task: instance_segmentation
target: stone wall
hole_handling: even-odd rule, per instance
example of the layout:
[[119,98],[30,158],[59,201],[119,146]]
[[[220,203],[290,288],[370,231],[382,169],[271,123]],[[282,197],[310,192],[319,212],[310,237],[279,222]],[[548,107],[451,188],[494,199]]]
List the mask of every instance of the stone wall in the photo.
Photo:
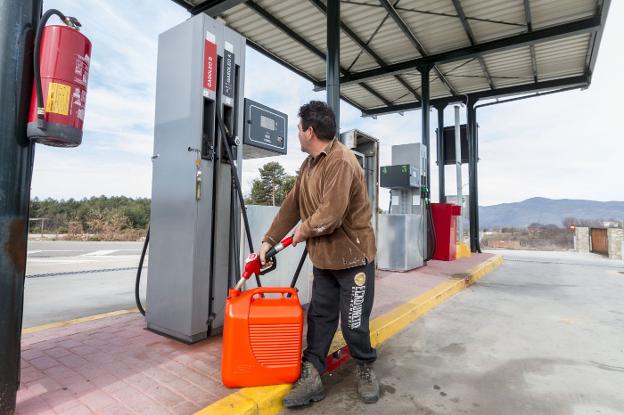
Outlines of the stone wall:
[[616,228],[607,228],[608,236],[608,250],[609,258],[614,259],[624,259],[623,256],[622,247],[624,236],[624,230]]
[[575,249],[577,252],[586,253],[590,252],[590,248],[589,227],[576,227],[575,232]]

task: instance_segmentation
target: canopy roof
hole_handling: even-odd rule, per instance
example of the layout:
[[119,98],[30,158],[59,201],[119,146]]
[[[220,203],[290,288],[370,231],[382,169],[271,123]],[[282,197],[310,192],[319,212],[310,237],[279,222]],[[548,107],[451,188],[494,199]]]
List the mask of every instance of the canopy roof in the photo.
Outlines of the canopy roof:
[[[463,101],[466,95],[476,98],[488,98],[569,87],[587,87],[590,83],[609,6],[609,0],[342,0],[340,13],[341,23],[340,41],[341,97],[362,111],[363,115],[375,115],[420,108],[421,77],[418,67],[431,66],[430,79],[431,105]],[[319,0],[171,0],[185,7],[193,14],[204,12],[219,18],[246,37],[250,46],[313,82],[316,89],[325,88],[326,2]]]

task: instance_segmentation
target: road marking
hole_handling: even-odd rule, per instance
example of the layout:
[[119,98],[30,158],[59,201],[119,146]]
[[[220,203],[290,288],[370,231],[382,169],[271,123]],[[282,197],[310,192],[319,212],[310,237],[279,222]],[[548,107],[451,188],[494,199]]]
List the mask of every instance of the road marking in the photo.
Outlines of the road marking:
[[44,251],[42,250],[33,250],[31,251],[27,251],[28,256],[29,255],[39,253]]
[[97,257],[102,256],[106,256],[119,251],[120,250],[98,250],[100,251],[96,251],[81,255],[82,256],[93,256]]
[[90,316],[59,322],[51,323],[33,327],[27,328],[22,330],[22,334],[27,334],[36,332],[52,328],[64,327],[73,325],[85,322],[97,320],[109,317],[121,315],[138,312],[137,308],[132,309],[121,310]]
[[33,264],[33,263],[56,264],[76,264],[93,263],[98,261],[95,259],[70,259],[66,258],[62,259],[44,258],[36,257],[28,259],[28,263]]

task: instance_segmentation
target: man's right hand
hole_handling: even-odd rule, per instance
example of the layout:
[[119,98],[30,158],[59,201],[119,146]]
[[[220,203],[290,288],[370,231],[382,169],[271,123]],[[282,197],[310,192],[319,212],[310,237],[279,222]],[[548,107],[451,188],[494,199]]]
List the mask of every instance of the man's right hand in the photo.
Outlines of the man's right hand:
[[266,255],[268,251],[272,248],[272,245],[267,242],[262,242],[258,255],[259,255],[261,263],[263,267],[266,265]]

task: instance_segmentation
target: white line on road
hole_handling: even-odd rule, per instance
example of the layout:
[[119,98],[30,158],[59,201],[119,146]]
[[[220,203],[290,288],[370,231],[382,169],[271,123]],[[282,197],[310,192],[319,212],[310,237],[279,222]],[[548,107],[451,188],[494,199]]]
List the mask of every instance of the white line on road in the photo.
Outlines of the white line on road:
[[65,258],[61,259],[39,258],[34,258],[28,259],[28,263],[33,264],[37,263],[38,264],[42,263],[45,264],[78,264],[93,263],[97,263],[98,261],[94,259],[93,260],[85,259],[71,259]]
[[100,251],[96,251],[81,255],[81,256],[85,257],[85,256],[89,257],[94,256],[92,257],[106,256],[119,251],[120,250],[98,250]]

